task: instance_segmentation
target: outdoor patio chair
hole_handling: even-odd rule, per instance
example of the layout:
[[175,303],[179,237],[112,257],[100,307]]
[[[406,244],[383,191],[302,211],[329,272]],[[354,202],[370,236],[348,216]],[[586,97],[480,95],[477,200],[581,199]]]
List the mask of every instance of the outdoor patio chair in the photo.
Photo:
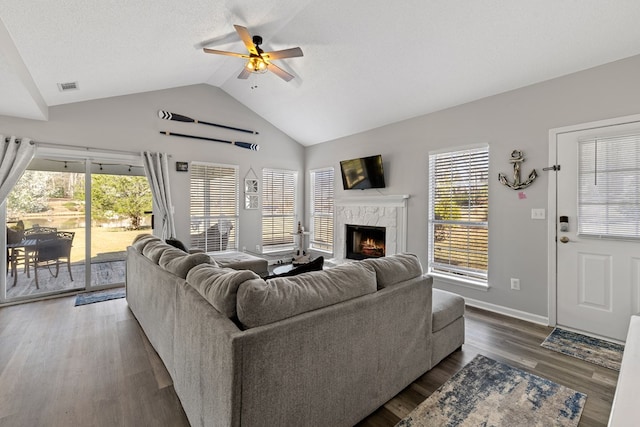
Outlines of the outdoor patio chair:
[[[18,260],[23,254],[22,250],[18,247],[13,247],[7,246],[7,274],[9,270],[11,266],[11,276],[14,277],[14,287],[17,282],[17,274],[16,269]],[[24,229],[24,225],[22,221],[18,221],[15,227],[6,227],[6,241],[7,245],[16,245],[20,243],[23,237]]]
[[[39,290],[38,273],[38,268],[47,267],[49,271],[54,278],[58,277],[60,263],[63,261],[66,262],[71,282],[73,281],[70,258],[73,239],[76,232],[59,231],[55,233],[52,239],[48,234],[37,238],[35,249],[31,259],[31,263],[34,268],[34,273],[36,286]],[[55,273],[51,268],[55,266]]]
[[24,230],[22,241],[24,244],[21,249],[17,250],[14,258],[12,267],[17,272],[17,265],[22,264],[24,265],[24,270],[28,278],[30,278],[30,265],[35,254],[37,242],[56,238],[57,229],[52,227],[41,227],[36,225],[34,227]]
[[230,233],[233,228],[233,224],[229,221],[222,220],[219,224],[215,224],[203,232],[192,236],[191,240],[194,247],[199,248],[206,249],[207,252],[219,251],[223,251],[227,249]]

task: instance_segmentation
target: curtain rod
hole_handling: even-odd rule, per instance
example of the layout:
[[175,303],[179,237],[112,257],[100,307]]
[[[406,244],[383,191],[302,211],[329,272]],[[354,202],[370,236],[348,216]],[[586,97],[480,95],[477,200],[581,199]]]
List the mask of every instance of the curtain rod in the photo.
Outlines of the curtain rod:
[[[92,151],[100,153],[107,153],[127,155],[140,155],[140,152],[127,151],[123,150],[105,149],[92,147],[71,145],[69,144],[64,144],[45,142],[40,142],[32,140],[30,142],[31,145],[36,145],[40,147],[59,148],[68,148],[72,149],[88,151]],[[22,141],[22,138],[17,138],[14,140],[18,143]],[[9,142],[12,139],[8,137],[5,138],[5,142]]]

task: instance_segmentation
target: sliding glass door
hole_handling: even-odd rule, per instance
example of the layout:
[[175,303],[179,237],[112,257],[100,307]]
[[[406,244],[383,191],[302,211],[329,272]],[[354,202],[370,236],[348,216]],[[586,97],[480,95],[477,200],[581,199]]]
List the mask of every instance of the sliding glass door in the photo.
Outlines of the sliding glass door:
[[103,165],[102,173],[91,173],[91,278],[90,283],[95,287],[108,287],[118,284],[124,283],[126,247],[130,245],[136,235],[144,231],[151,232],[151,215],[143,213],[152,211],[152,200],[150,188],[146,176],[136,176],[111,173],[107,171],[107,167]]
[[8,197],[4,211],[6,222],[6,278],[0,297],[1,301],[16,301],[87,289],[96,289],[123,285],[125,278],[124,262],[126,248],[138,233],[151,229],[150,216],[143,213],[151,210],[151,196],[141,163],[136,156],[93,156],[89,158],[84,153],[67,156],[59,154],[38,153]]

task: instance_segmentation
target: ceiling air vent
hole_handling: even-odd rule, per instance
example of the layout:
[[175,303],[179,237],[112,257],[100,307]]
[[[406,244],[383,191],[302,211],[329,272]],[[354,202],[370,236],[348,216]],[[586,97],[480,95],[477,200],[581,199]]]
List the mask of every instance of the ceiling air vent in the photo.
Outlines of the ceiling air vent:
[[64,83],[58,83],[57,85],[60,91],[63,92],[75,90],[79,89],[78,88],[78,83],[76,82],[68,82]]

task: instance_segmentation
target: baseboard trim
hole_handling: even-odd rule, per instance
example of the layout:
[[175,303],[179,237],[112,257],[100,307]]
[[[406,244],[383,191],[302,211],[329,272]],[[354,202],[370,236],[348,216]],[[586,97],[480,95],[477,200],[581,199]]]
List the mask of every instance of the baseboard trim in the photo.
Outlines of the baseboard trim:
[[549,321],[548,317],[538,315],[502,306],[482,301],[464,297],[465,303],[470,306],[493,312],[515,318],[546,326],[549,326]]

